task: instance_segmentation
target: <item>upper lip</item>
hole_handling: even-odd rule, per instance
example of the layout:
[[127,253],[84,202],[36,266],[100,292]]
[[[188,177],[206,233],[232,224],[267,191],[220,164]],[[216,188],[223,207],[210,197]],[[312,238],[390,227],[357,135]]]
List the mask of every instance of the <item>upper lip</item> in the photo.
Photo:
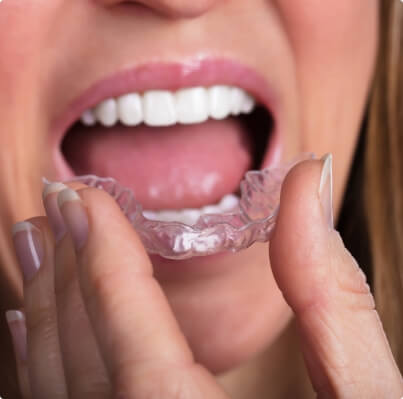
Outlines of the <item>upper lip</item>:
[[202,86],[210,86],[218,84],[235,85],[249,92],[256,100],[267,108],[271,112],[274,122],[277,118],[278,98],[272,86],[258,73],[251,68],[229,59],[206,58],[202,59],[195,58],[184,62],[159,62],[142,64],[132,68],[124,69],[94,83],[68,105],[67,109],[52,123],[52,142],[59,146],[63,137],[67,131],[80,117],[85,110],[95,106],[103,100],[132,92],[141,92],[154,89],[167,90],[176,90],[187,87]]

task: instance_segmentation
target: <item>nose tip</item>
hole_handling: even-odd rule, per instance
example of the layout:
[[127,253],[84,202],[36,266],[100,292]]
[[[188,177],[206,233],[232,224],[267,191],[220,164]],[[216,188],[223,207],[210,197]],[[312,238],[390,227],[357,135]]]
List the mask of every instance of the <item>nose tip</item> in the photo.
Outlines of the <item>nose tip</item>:
[[215,5],[219,0],[95,0],[96,2],[106,6],[113,6],[125,3],[137,3],[154,10],[161,14],[164,14],[170,17],[183,18],[194,18],[204,14]]

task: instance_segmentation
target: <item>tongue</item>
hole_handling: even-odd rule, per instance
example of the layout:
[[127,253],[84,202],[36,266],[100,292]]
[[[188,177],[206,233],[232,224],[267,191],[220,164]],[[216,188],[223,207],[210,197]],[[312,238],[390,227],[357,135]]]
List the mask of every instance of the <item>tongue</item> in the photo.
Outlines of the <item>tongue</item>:
[[132,128],[119,125],[111,128],[95,127],[90,128],[77,125],[69,132],[63,143],[63,153],[76,175],[93,174],[113,177],[125,186],[133,189],[135,196],[143,205],[144,209],[169,209],[196,208],[217,202],[226,194],[237,191],[242,176],[252,165],[251,144],[243,126],[236,119],[229,119],[222,121],[210,121],[194,125],[178,125],[162,128],[149,127],[142,125]]

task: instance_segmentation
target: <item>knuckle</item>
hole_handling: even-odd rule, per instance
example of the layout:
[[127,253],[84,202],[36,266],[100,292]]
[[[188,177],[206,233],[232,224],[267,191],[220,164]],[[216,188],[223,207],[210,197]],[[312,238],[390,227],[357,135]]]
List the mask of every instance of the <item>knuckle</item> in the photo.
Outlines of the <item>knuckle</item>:
[[78,283],[77,277],[75,269],[75,259],[67,258],[68,257],[56,260],[55,268],[58,270],[55,273],[55,277],[54,292],[56,299],[63,298],[68,295],[68,293],[75,289],[75,288]]
[[131,307],[131,303],[127,304],[129,300],[127,292],[121,289],[123,274],[117,270],[116,271],[110,270],[108,271],[100,270],[91,276],[85,289],[81,291],[84,303],[90,315],[93,314],[102,314],[104,317],[109,318],[113,315],[121,315],[121,308],[126,309]]
[[49,302],[43,303],[39,303],[35,306],[32,306],[29,310],[26,315],[26,321],[27,329],[31,334],[36,332],[41,333],[52,328],[56,325],[56,317],[54,304]]
[[87,289],[83,290],[83,300],[92,308],[102,306],[106,306],[106,304],[112,304],[113,300],[116,296],[116,294],[120,285],[119,282],[121,278],[119,270],[113,270],[109,269],[105,270],[99,268],[96,270],[89,270],[89,280],[87,285]]
[[132,300],[128,297],[130,293],[123,289],[127,284],[128,278],[133,278],[133,273],[136,273],[136,284],[144,290],[151,281],[149,277],[141,272],[132,271],[132,275],[128,277],[126,270],[116,267],[101,267],[97,266],[97,260],[94,260],[91,264],[87,266],[86,277],[86,289],[82,290],[83,300],[90,308],[98,311],[110,313],[114,311],[118,312],[120,307],[127,308],[126,302]]
[[360,309],[365,310],[372,310],[376,307],[374,301],[366,276],[351,253],[345,248],[341,238],[337,232],[333,245],[343,249],[340,251],[336,250],[335,253],[338,255],[331,261],[332,265],[331,269],[330,278],[333,282],[334,291],[339,301],[340,299],[350,308],[356,310]]
[[64,307],[66,303],[69,303],[71,299],[74,295],[79,289],[78,280],[72,276],[68,278],[64,278],[67,274],[65,272],[63,278],[59,279],[63,281],[56,283],[55,286],[54,292],[55,296],[55,301],[57,308]]

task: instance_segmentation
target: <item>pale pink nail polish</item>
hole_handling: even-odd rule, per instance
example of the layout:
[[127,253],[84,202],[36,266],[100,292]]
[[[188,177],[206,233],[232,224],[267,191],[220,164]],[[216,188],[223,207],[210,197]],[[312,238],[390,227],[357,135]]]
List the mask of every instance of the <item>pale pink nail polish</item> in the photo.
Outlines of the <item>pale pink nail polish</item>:
[[72,237],[76,250],[80,250],[86,243],[88,235],[88,219],[87,212],[80,197],[77,192],[69,188],[67,188],[59,193],[57,200],[59,208],[65,223]]
[[23,312],[16,310],[10,310],[6,312],[6,318],[12,338],[15,353],[22,362],[25,362],[27,359],[27,336],[26,329],[25,316]]
[[324,216],[327,223],[330,229],[334,229],[333,210],[333,198],[332,200],[333,192],[333,187],[332,164],[332,155],[327,153],[322,159],[323,163],[320,181],[319,190],[319,196]]
[[49,222],[49,223],[54,234],[55,240],[57,244],[65,234],[67,230],[62,216],[59,209],[57,202],[57,194],[68,187],[62,183],[56,182],[54,183],[46,184],[42,194],[43,198],[43,202]]
[[36,273],[39,269],[42,263],[44,255],[44,251],[42,237],[40,230],[35,226],[29,222],[24,221],[15,224],[12,229],[13,238],[13,242],[17,257],[17,259],[25,280],[28,281],[33,278]]

